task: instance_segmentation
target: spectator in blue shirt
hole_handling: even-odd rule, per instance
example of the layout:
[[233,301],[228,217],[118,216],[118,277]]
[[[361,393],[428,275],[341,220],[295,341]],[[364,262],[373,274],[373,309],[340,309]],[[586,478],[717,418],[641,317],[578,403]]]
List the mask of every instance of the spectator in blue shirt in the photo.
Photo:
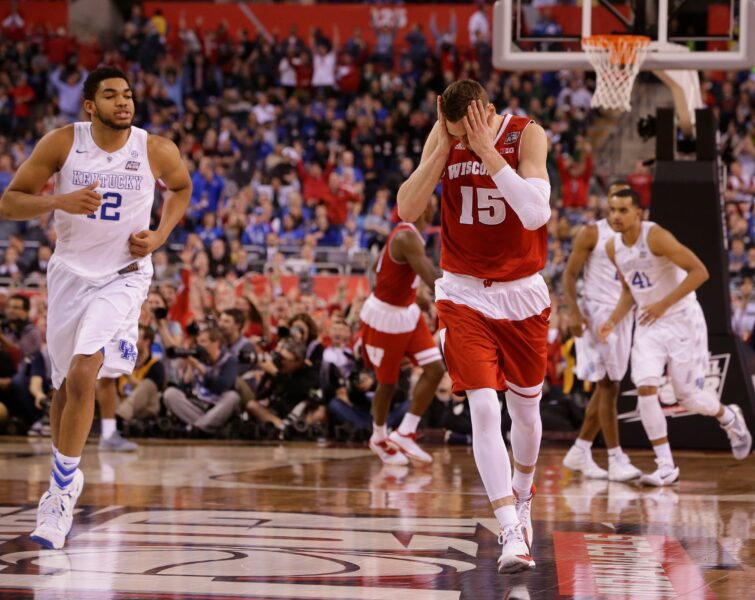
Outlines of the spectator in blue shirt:
[[244,231],[242,237],[242,243],[265,247],[267,243],[267,239],[272,230],[270,223],[265,220],[263,215],[264,211],[261,207],[256,207],[252,215],[250,222]]
[[[315,218],[315,222],[310,231],[310,235],[314,237],[318,246],[336,247],[340,247],[343,241],[341,231],[338,227],[331,225],[328,219],[326,211],[318,210]],[[317,207],[319,209],[324,207]]]
[[213,240],[223,237],[224,233],[223,229],[217,225],[217,215],[213,212],[207,212],[202,217],[202,222],[200,227],[195,231],[206,247],[209,247]]
[[223,179],[215,173],[210,158],[201,158],[199,169],[192,175],[193,191],[191,200],[190,215],[198,221],[207,212],[217,212],[218,207],[223,196],[225,184]]

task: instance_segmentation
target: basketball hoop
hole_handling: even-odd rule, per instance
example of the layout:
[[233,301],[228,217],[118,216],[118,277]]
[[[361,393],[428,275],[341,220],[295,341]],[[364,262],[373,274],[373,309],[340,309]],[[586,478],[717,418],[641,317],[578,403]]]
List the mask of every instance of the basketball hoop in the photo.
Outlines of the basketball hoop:
[[582,47],[595,70],[597,78],[596,89],[591,102],[591,107],[627,111],[631,109],[630,101],[632,86],[648,52],[650,41],[650,37],[631,35],[593,35],[582,40]]

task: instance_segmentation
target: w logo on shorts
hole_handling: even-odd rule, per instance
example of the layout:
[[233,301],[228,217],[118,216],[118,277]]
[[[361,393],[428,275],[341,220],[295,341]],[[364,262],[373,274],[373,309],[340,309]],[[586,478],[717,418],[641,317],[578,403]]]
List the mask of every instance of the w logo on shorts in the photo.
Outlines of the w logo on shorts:
[[122,358],[132,363],[135,363],[137,358],[137,352],[133,344],[123,339],[119,341],[119,350]]

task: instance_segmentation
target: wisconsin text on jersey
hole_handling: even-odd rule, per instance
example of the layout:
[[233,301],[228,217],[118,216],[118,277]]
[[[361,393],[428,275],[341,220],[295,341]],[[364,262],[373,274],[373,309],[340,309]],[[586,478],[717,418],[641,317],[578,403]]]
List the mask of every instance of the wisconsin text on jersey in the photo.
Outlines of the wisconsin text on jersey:
[[447,170],[447,175],[449,180],[452,180],[458,177],[470,174],[477,175],[481,175],[485,176],[490,174],[485,165],[478,161],[465,161],[448,165]]
[[99,181],[100,187],[112,189],[140,190],[143,176],[137,175],[106,173],[101,173],[73,170],[72,174],[73,176],[72,181],[73,185],[87,186],[96,181]]

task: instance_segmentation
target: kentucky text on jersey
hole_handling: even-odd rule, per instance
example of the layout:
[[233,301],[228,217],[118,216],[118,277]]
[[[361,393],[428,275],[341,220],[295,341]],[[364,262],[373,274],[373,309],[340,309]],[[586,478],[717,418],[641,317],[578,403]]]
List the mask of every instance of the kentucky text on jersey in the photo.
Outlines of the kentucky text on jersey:
[[447,172],[447,176],[450,181],[458,177],[470,174],[477,175],[489,175],[489,172],[484,164],[478,161],[467,161],[448,165]]
[[110,189],[135,190],[141,190],[141,186],[143,177],[138,175],[88,172],[84,171],[72,170],[72,184],[78,186],[87,186],[96,181],[99,181],[99,187]]

